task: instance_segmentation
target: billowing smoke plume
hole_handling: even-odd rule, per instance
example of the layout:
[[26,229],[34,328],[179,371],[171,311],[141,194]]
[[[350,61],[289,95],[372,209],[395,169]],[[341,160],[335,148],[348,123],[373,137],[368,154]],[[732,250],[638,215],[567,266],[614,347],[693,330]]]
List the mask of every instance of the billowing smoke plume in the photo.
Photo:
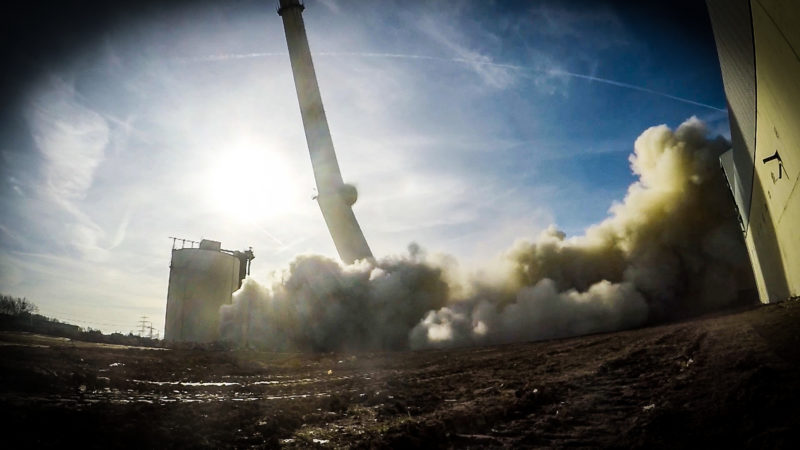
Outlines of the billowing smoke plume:
[[300,256],[293,261],[281,280],[268,289],[248,278],[234,296],[233,304],[222,306],[221,328],[223,339],[261,346],[277,350],[308,350],[323,351],[339,349],[401,349],[407,347],[409,330],[415,326],[427,311],[443,307],[448,299],[448,287],[440,269],[420,261],[417,248],[412,245],[409,257],[371,262],[364,261],[344,268],[338,262],[319,256]]
[[622,329],[693,315],[733,303],[742,290],[753,288],[747,257],[732,202],[717,159],[729,145],[723,138],[709,139],[703,123],[692,117],[673,132],[666,125],[649,128],[637,139],[630,159],[632,171],[640,178],[630,187],[623,202],[612,206],[610,217],[587,230],[584,236],[569,238],[552,226],[532,242],[520,241],[505,255],[510,268],[497,280],[471,279],[464,286],[455,283],[446,268],[425,259],[415,246],[407,257],[364,262],[348,267],[318,256],[297,257],[281,280],[268,289],[249,279],[234,296],[234,303],[222,308],[222,332],[225,339],[284,350],[383,349],[438,347],[497,343],[550,338]]

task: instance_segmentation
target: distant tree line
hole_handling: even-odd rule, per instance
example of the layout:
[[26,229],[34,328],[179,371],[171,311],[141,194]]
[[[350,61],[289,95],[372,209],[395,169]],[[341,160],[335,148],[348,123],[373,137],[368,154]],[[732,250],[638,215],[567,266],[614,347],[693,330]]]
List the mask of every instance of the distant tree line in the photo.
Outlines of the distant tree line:
[[163,341],[135,335],[131,333],[124,335],[120,333],[114,333],[107,335],[98,330],[60,322],[59,320],[38,314],[39,308],[33,303],[27,299],[0,294],[0,330],[31,332],[92,342],[125,345],[156,347],[160,347],[164,345]]
[[13,297],[8,295],[0,295],[0,314],[3,314],[15,316],[27,314],[34,314],[38,313],[38,306],[24,298]]

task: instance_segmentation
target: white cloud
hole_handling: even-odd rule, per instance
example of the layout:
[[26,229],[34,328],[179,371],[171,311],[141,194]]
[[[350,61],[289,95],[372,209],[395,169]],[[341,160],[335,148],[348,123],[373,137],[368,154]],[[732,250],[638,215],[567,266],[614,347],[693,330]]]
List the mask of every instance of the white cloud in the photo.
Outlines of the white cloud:
[[27,115],[33,138],[44,160],[43,170],[45,178],[46,193],[52,195],[56,201],[67,202],[84,198],[92,183],[95,171],[103,159],[105,150],[109,140],[109,126],[103,117],[80,103],[77,98],[74,87],[71,83],[54,76],[31,100]]
[[[445,18],[429,16],[423,16],[417,25],[421,32],[445,50],[447,56],[452,56],[467,61],[475,73],[480,76],[486,85],[499,89],[506,88],[513,84],[515,77],[513,72],[506,68],[488,64],[493,62],[492,57],[469,46],[469,41],[459,30],[443,20]],[[488,32],[484,31],[484,36],[471,36],[470,39],[489,39],[493,36]]]

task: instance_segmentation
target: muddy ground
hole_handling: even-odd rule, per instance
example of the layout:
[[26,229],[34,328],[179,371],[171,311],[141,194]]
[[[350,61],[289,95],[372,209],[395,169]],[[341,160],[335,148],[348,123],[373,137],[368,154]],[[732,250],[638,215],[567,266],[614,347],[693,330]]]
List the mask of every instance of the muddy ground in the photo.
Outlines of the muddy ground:
[[3,448],[80,446],[158,448],[189,447],[476,447],[620,447],[673,448],[680,446],[798,448],[800,429],[800,302],[791,301],[651,328],[553,341],[456,350],[391,353],[301,355],[247,351],[163,350],[92,344],[22,333],[0,332],[0,408]]

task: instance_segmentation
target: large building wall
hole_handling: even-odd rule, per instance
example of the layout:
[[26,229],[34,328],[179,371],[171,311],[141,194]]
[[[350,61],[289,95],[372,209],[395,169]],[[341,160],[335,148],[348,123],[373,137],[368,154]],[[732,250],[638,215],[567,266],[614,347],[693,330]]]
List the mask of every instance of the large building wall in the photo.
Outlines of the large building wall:
[[732,157],[736,170],[734,174],[728,173],[729,180],[737,184],[731,184],[744,227],[748,226],[750,206],[750,195],[753,185],[753,163],[755,156],[756,128],[756,94],[755,61],[749,0],[708,0],[709,9],[723,75],[724,86],[728,101],[728,109],[730,114],[731,136],[733,146]]
[[240,265],[239,259],[229,254],[218,251],[198,248],[173,249],[172,255],[165,326],[165,340],[176,342],[213,342],[219,339],[219,309],[223,304],[230,303],[233,292],[239,287]]
[[733,173],[728,173],[740,212],[760,297],[763,302],[779,301],[800,294],[800,130],[800,12],[800,3],[795,0],[707,0],[718,49],[731,120]]
[[[798,177],[800,166],[800,83],[800,4],[795,0],[787,1],[760,0],[751,2],[756,59],[757,115],[756,178],[760,179],[764,192],[764,203],[763,210],[773,224],[768,229],[774,230],[778,253],[775,259],[780,259],[785,277],[785,286],[777,286],[771,300],[800,295],[800,193]],[[777,152],[780,159],[763,162]]]

